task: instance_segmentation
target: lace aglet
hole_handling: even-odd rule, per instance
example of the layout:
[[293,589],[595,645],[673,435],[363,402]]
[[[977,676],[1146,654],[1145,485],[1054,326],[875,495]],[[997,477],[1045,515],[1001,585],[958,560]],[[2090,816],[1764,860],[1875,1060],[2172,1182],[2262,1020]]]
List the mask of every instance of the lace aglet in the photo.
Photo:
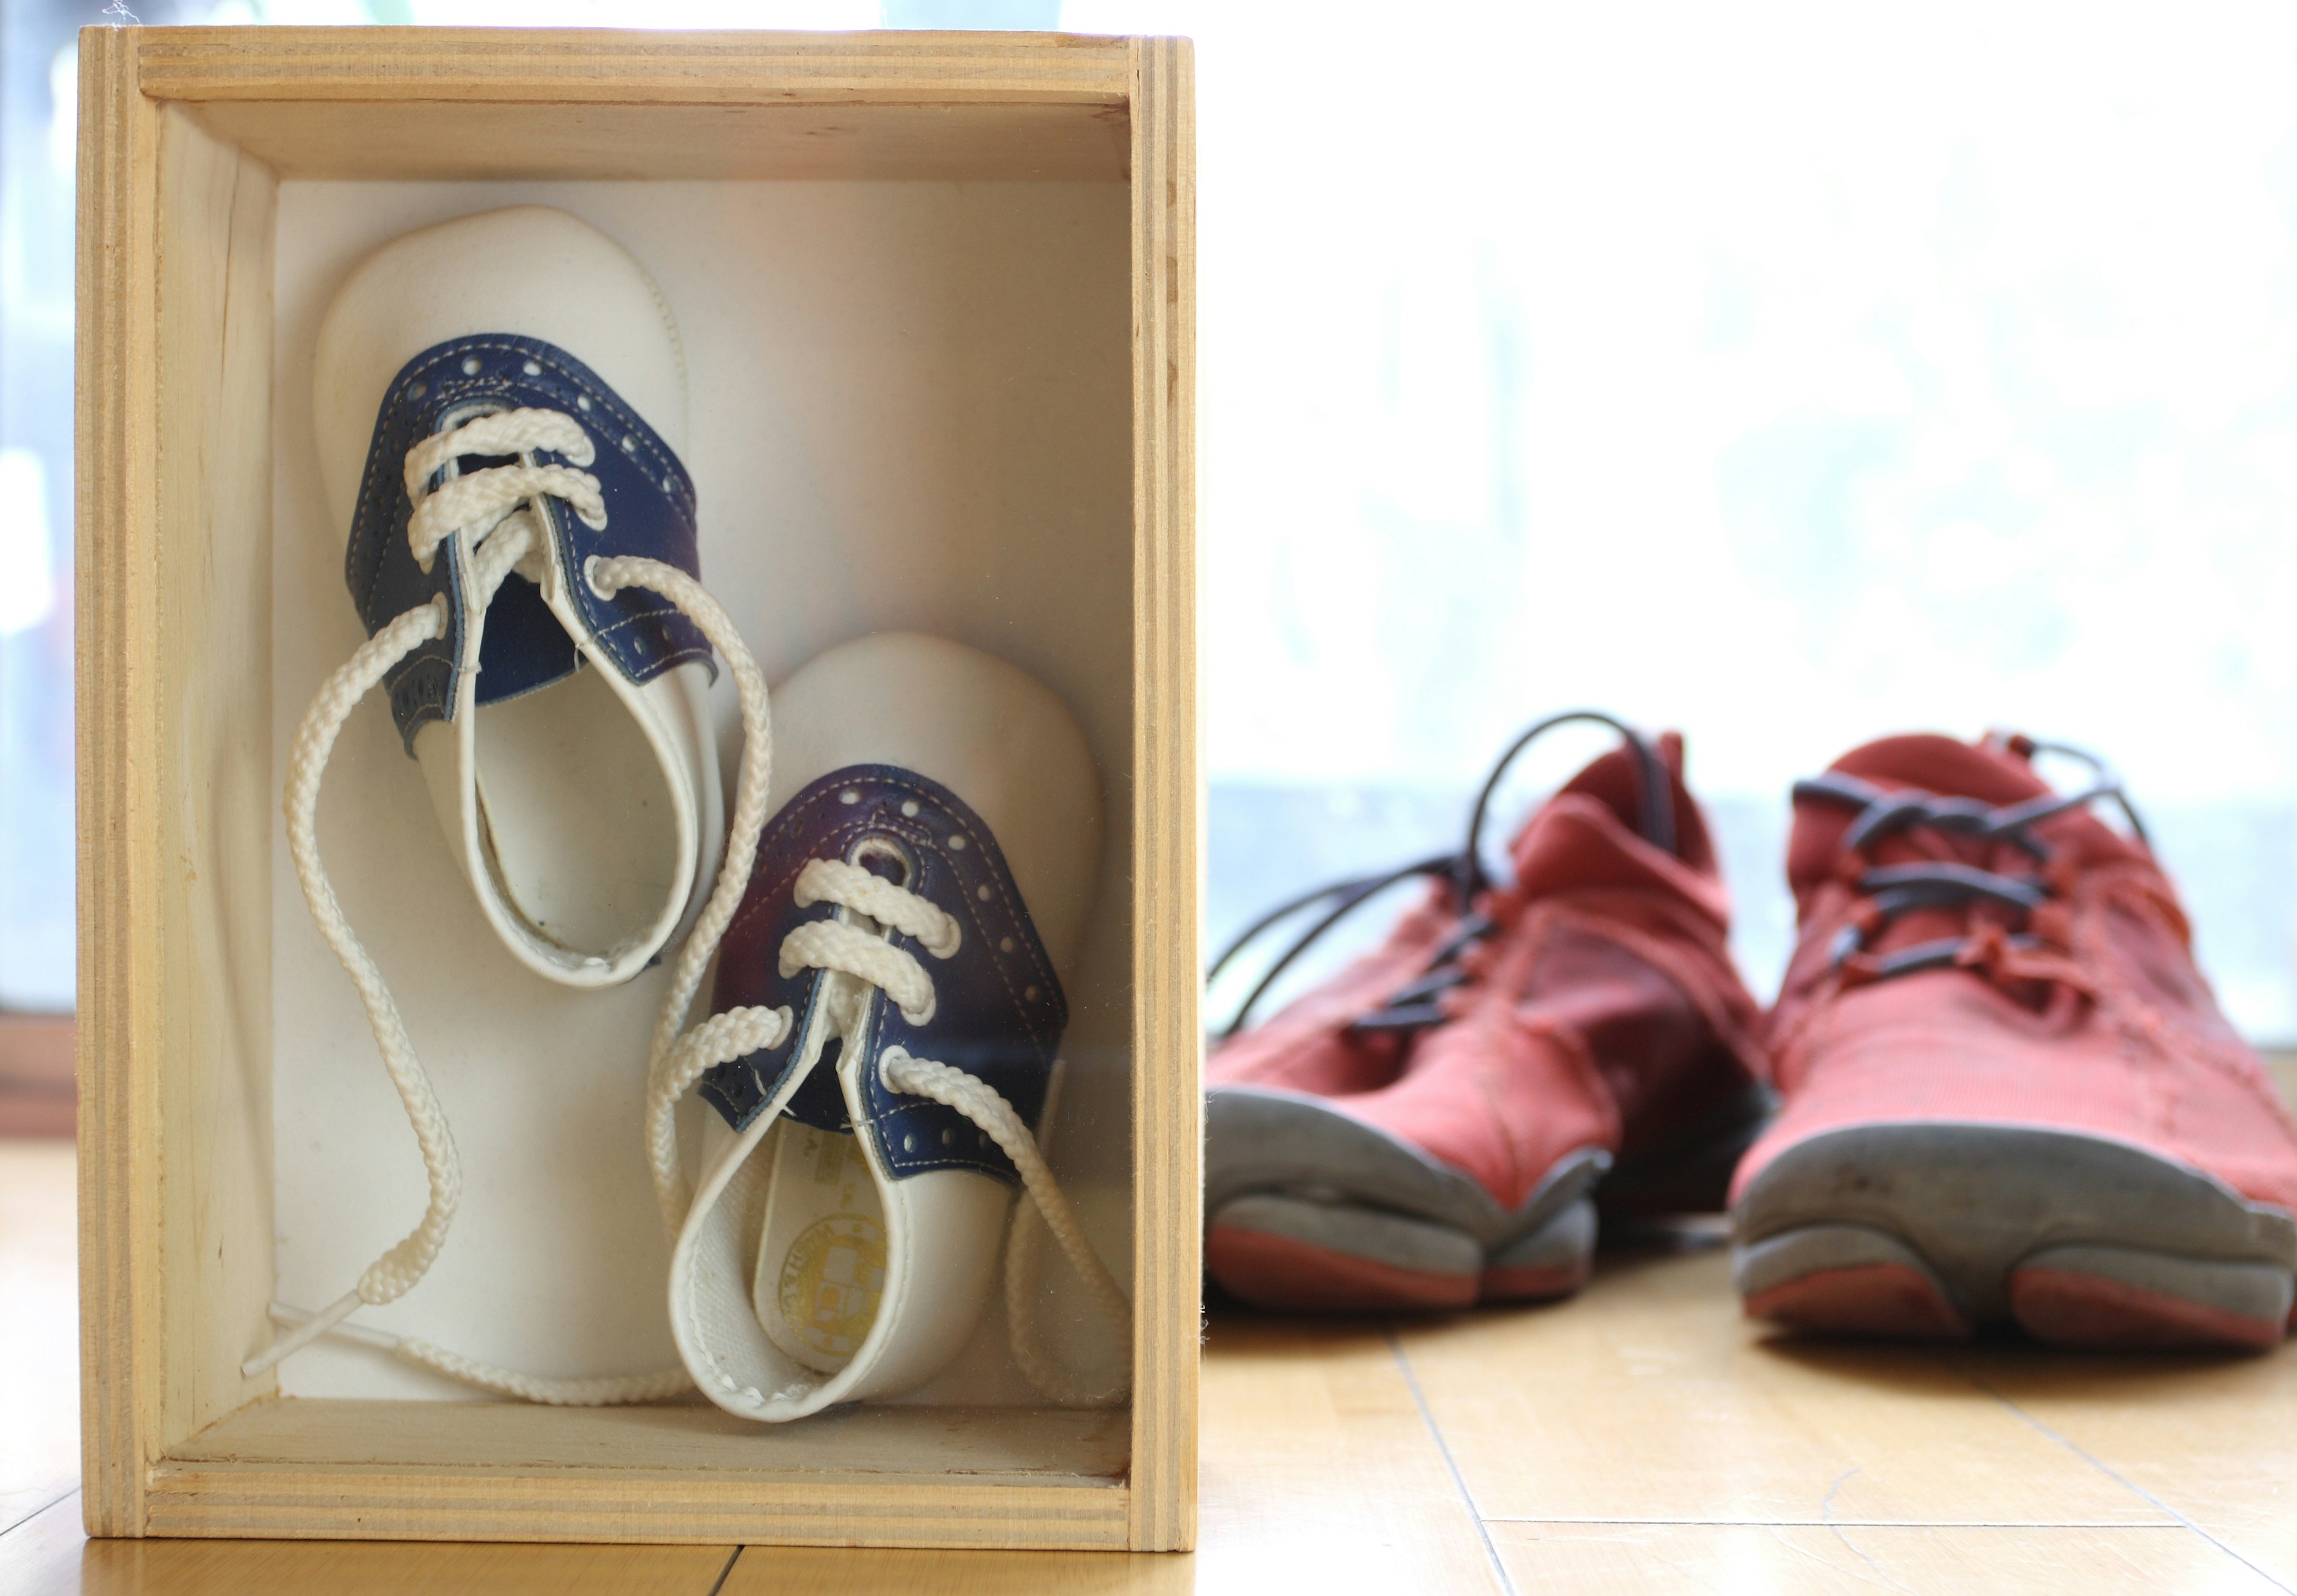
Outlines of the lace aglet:
[[[243,1362],[241,1367],[243,1377],[252,1378],[266,1371],[335,1328],[363,1304],[358,1293],[354,1290]],[[291,1311],[275,1303],[271,1308],[271,1316],[276,1320]]]

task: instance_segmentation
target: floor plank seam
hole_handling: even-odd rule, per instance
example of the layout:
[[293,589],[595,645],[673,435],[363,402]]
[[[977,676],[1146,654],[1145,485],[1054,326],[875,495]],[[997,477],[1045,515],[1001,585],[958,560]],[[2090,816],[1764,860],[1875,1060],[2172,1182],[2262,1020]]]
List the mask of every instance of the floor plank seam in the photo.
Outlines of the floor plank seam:
[[1479,1510],[1442,1432],[1436,1420],[1393,1324],[1383,1326],[1383,1334],[1392,1355],[1461,1497],[1502,1588],[1510,1596],[1517,1596],[1515,1584],[1493,1541],[1487,1523]]
[[2275,1589],[2297,1596],[2289,1586],[2164,1501],[2127,1477],[2024,1409],[1980,1378],[1965,1372],[1963,1377],[2046,1437],[2051,1439],[2230,1558],[2248,1568]]
[[1977,1529],[2018,1531],[2119,1531],[2156,1533],[2181,1533],[2194,1526],[2181,1520],[2135,1524],[2129,1521],[1825,1519],[1791,1519],[1606,1518],[1553,1518],[1494,1516],[1483,1521],[1489,1525],[1517,1525],[1562,1527],[1594,1526],[1654,1527],[1896,1529]]
[[24,1526],[80,1492],[80,1484],[75,1481],[53,1497],[0,1528],[1,1538]]
[[745,1548],[737,1545],[733,1550],[706,1596],[719,1596]]
[[1847,1526],[1836,1522],[1834,1502],[1843,1485],[1862,1471],[1861,1466],[1855,1466],[1836,1477],[1831,1485],[1822,1504],[1822,1522],[1839,1544],[1865,1565],[1877,1582],[1889,1588],[1904,1591],[1905,1587],[1887,1574],[1870,1554],[1852,1542],[1845,1532]]

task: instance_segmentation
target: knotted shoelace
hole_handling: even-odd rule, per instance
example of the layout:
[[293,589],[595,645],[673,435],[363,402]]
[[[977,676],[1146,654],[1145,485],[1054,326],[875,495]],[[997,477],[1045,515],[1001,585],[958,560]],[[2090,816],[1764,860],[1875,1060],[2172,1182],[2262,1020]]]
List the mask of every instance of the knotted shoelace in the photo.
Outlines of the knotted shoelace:
[[[1038,1392],[1061,1406],[1098,1407],[1122,1401],[1129,1390],[1132,1307],[1096,1253],[1028,1127],[1000,1093],[964,1070],[892,1047],[880,1052],[877,1067],[887,1090],[937,1101],[965,1116],[1001,1149],[1016,1166],[1031,1203],[1017,1210],[1006,1247],[1005,1293],[1009,1337],[1017,1366]],[[920,959],[881,934],[896,930],[914,939],[934,959],[948,959],[959,950],[962,931],[954,917],[924,897],[852,863],[819,857],[803,865],[791,888],[799,907],[828,902],[847,910],[848,918],[806,921],[788,932],[778,950],[778,968],[785,980],[809,967],[845,979],[822,993],[833,1032],[852,1040],[861,1024],[869,990],[881,991],[911,1025],[926,1025],[937,1009],[933,978]],[[685,1012],[675,994],[665,1008],[648,1087],[647,1148],[661,1209],[674,1231],[693,1200],[678,1153],[674,1108],[707,1070],[788,1041],[794,1027],[790,1008],[748,1007],[722,1011],[667,1042]],[[1080,1383],[1045,1351],[1034,1326],[1036,1234],[1028,1222],[1032,1211],[1055,1238],[1121,1344],[1120,1372],[1111,1384]],[[1058,1105],[1049,1096],[1042,1115],[1050,1124]],[[704,940],[698,928],[688,951]]]
[[[1851,807],[1858,811],[1840,840],[1842,878],[1862,900],[1852,918],[1836,932],[1830,960],[1849,983],[1874,983],[1922,971],[1962,967],[1999,980],[2054,980],[2089,994],[2091,983],[2068,952],[2057,908],[2063,883],[2048,868],[2054,851],[2032,828],[2058,815],[2104,800],[2119,804],[2141,843],[2146,840],[2143,825],[2119,780],[2095,756],[2068,745],[2019,740],[2021,751],[2065,753],[2091,766],[2096,778],[2073,794],[2047,793],[2013,805],[1994,806],[1972,798],[1944,797],[1914,788],[1886,790],[1839,771],[1797,782],[1792,796]],[[2014,875],[1948,860],[1873,866],[1872,850],[1886,838],[1919,827],[1974,842],[2007,843],[2035,862],[2034,872]],[[1880,954],[1867,952],[1868,944],[1895,920],[1910,912],[1932,909],[1967,909],[1982,905],[2020,918],[2028,928],[2015,931],[1988,921],[1959,936],[1932,940]]]
[[[411,1123],[427,1173],[429,1201],[417,1226],[369,1266],[352,1290],[315,1314],[274,1302],[269,1314],[286,1332],[241,1366],[251,1378],[331,1331],[476,1387],[552,1405],[608,1405],[663,1400],[693,1387],[685,1368],[580,1379],[538,1376],[457,1353],[432,1343],[346,1323],[358,1308],[393,1302],[424,1277],[443,1245],[461,1198],[460,1156],[387,983],[345,917],[319,855],[316,810],[325,765],[353,708],[421,645],[447,635],[447,600],[440,595],[386,623],[324,683],[303,719],[291,752],[284,803],[291,855],[314,921],[358,991],[384,1065]],[[729,615],[698,581],[678,567],[650,559],[591,557],[582,577],[602,598],[632,587],[654,591],[688,616],[726,664],[737,687],[745,740],[725,856],[709,899],[679,957],[649,1050],[646,1150],[665,1221],[673,1236],[684,1216],[687,1186],[677,1159],[674,1107],[707,1067],[786,1041],[793,1023],[788,1008],[730,1010],[680,1034],[705,969],[742,901],[766,819],[771,742],[767,684]],[[467,530],[473,539],[471,578],[482,609],[514,570],[539,583],[547,578],[537,497],[559,497],[594,531],[607,523],[588,432],[564,412],[523,409],[490,414],[416,443],[406,459],[410,548],[426,572],[442,543]],[[938,1100],[967,1115],[1005,1151],[1098,1304],[1124,1329],[1129,1365],[1130,1306],[1089,1245],[1027,1129],[1000,1094],[964,1072],[893,1049],[880,1062],[889,1089]],[[806,966],[842,971],[885,991],[917,1024],[932,1014],[932,983],[912,956],[847,924],[812,923],[781,954],[786,976]],[[815,860],[799,886],[909,934],[943,958],[955,951],[956,923],[932,904],[856,868]],[[1008,1301],[1017,1360],[1039,1390],[1064,1403],[1099,1405],[1125,1391],[1079,1389],[1041,1352],[1023,1303],[1034,1254],[1018,1213],[1008,1248]],[[431,478],[455,459],[533,451],[556,452],[573,466],[523,463],[489,467],[431,486]]]

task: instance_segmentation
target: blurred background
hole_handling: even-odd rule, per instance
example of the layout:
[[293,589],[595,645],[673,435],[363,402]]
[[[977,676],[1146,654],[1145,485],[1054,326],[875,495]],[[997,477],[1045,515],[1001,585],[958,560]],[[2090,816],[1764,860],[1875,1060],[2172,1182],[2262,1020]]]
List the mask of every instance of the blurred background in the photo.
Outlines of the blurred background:
[[[2096,747],[2123,770],[2198,923],[2202,959],[2234,1019],[2261,1044],[2297,1042],[2297,12],[2277,7],[1929,6],[1912,12],[1758,0],[1731,5],[1299,4],[1131,0],[0,0],[0,1131],[70,1120],[66,1012],[73,1000],[70,415],[75,30],[104,21],[1009,28],[1189,34],[1198,39],[1211,942],[1278,899],[1329,877],[1453,845],[1482,769],[1520,723],[1582,703],[1689,734],[1691,775],[1721,830],[1750,979],[1774,987],[1792,927],[1779,868],[1789,783],[1876,734],[2011,727]],[[1543,750],[1511,786],[1516,810],[1602,745],[1592,736]]]

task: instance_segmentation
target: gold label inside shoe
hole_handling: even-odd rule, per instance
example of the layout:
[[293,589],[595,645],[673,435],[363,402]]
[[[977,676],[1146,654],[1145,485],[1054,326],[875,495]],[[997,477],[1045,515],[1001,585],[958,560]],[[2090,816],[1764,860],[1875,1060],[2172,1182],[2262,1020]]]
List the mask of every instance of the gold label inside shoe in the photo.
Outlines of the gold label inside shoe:
[[884,1229],[877,1221],[864,1214],[847,1213],[829,1215],[805,1229],[785,1255],[776,1296],[783,1320],[805,1345],[826,1356],[849,1356],[860,1348],[877,1315],[885,1280],[886,1248]]

